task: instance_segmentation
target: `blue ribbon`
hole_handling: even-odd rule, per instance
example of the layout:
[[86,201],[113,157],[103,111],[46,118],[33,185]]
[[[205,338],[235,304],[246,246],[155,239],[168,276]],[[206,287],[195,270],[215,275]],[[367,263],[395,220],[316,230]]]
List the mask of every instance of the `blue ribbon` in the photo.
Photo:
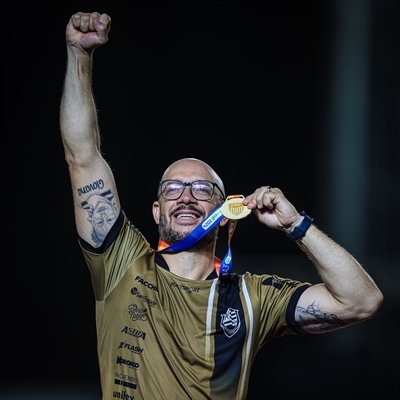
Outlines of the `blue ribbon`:
[[193,245],[203,237],[217,225],[224,217],[220,209],[223,206],[219,206],[203,221],[201,225],[199,225],[186,237],[180,241],[167,247],[162,251],[176,252],[186,250]]
[[[224,217],[221,211],[221,206],[219,206],[203,221],[201,225],[199,225],[186,237],[180,241],[165,248],[160,252],[177,252],[187,250],[214,228]],[[228,245],[228,249],[226,254],[221,263],[220,270],[220,274],[226,274],[231,272],[232,268],[232,256],[230,246],[230,236],[229,238]],[[233,234],[233,231],[230,233]]]

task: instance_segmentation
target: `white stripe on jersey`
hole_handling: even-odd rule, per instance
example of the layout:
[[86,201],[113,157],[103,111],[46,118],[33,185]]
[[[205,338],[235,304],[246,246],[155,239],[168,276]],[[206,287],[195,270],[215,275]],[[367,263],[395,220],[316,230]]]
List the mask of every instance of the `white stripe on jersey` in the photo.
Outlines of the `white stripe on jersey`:
[[[252,336],[254,321],[253,312],[250,298],[245,281],[244,276],[242,276],[242,289],[246,304],[249,321],[249,327],[247,331],[248,332],[246,340],[247,340],[246,349],[246,358],[243,367],[242,377],[246,376],[247,372],[250,353],[252,340]],[[243,398],[244,385],[244,381],[242,378],[239,390],[239,394],[238,398]]]
[[210,290],[208,301],[208,307],[206,319],[206,347],[205,352],[206,350],[206,359],[209,361],[211,357],[210,353],[211,343],[210,345],[211,331],[212,325],[213,305],[214,299],[216,286],[219,278],[215,278],[211,287]]

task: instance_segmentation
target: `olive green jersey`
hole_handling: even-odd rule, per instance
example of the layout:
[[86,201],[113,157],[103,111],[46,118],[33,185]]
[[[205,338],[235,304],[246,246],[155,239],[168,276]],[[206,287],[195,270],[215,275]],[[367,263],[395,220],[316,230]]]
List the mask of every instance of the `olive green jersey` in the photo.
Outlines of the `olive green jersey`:
[[102,246],[96,250],[81,239],[82,249],[91,273],[96,303],[96,318],[98,341],[98,351],[103,399],[168,400],[206,399],[221,400],[245,399],[252,363],[260,347],[272,338],[291,333],[298,333],[294,323],[294,311],[299,296],[310,285],[269,275],[233,274],[220,278],[214,273],[205,280],[197,281],[185,279],[171,273],[161,254],[151,248],[143,236],[122,212]]

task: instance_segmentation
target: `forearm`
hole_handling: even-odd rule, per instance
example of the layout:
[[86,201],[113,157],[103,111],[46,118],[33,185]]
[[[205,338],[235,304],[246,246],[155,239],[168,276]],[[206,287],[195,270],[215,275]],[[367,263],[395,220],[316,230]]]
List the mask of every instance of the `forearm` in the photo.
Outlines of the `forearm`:
[[[316,226],[311,224],[306,231],[305,235],[296,241],[314,263],[323,283],[311,286],[303,292],[298,301],[295,314],[296,323],[303,331],[311,333],[318,333],[336,329],[357,322],[370,318],[377,312],[383,300],[383,296],[371,278],[356,260],[344,249],[319,230]],[[243,204],[248,206],[262,223],[271,228],[291,233],[304,219],[286,198],[280,189],[267,186],[262,186],[244,200]]]
[[358,262],[343,248],[335,242],[313,225],[311,225],[304,237],[297,241],[298,244],[314,263],[321,278],[330,294],[339,307],[346,309],[351,313],[355,311],[373,315],[379,307],[383,296],[371,278]]
[[68,59],[60,112],[60,120],[61,132],[67,160],[70,163],[78,164],[91,159],[99,154],[100,150],[100,143],[96,109],[92,93],[91,80],[92,58],[90,54],[76,51],[67,44]]

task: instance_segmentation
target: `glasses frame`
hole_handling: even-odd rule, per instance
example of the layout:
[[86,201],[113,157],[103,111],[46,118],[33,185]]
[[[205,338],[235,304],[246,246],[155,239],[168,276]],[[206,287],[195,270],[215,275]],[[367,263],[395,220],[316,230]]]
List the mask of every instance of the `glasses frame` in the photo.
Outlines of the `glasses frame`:
[[[179,180],[175,179],[169,179],[167,180],[163,180],[159,182],[160,188],[160,192],[157,198],[158,199],[159,199],[161,195],[165,200],[178,200],[183,194],[187,186],[189,186],[191,196],[195,199],[199,201],[208,201],[214,196],[215,192],[215,188],[217,188],[220,192],[222,196],[222,199],[225,199],[225,196],[222,190],[218,185],[216,182],[212,182],[207,180],[197,180],[190,182],[183,182]],[[192,184],[197,182],[206,182],[211,184],[213,188],[211,196],[207,199],[198,199],[193,193],[192,188]],[[183,188],[179,196],[173,199],[168,198],[164,197],[164,195],[162,189],[162,185],[166,182],[180,182],[183,186]]]

